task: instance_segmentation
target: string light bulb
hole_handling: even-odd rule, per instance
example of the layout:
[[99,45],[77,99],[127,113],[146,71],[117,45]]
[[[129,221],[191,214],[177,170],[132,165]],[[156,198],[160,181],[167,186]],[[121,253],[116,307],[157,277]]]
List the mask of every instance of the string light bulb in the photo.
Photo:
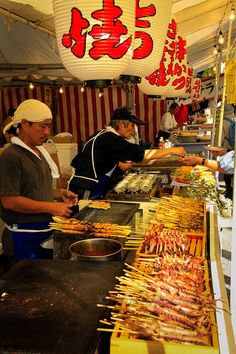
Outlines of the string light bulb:
[[64,91],[62,85],[59,89],[59,93],[62,94]]
[[224,45],[224,38],[221,30],[219,33],[218,43],[222,45],[223,43]]
[[235,10],[234,6],[232,6],[230,16],[229,14],[229,18],[232,22],[235,18]]
[[213,54],[216,55],[218,54],[217,46],[215,45],[214,44]]
[[100,99],[103,95],[102,91],[101,93],[100,91],[98,95],[99,97]]
[[29,89],[33,90],[34,88],[34,84],[31,82],[30,81],[29,88]]
[[83,91],[84,93],[85,89],[82,85],[81,90],[82,93]]

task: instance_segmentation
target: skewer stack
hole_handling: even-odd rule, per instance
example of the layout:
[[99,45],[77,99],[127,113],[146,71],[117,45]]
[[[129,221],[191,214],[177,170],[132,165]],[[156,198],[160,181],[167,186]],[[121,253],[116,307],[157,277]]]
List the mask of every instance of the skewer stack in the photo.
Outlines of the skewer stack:
[[[115,304],[112,308],[111,319],[101,323],[109,325],[115,325],[114,332],[128,333],[130,338],[135,338],[156,341],[168,341],[203,346],[207,346],[211,345],[211,334],[214,329],[214,325],[211,319],[211,315],[215,310],[215,303],[210,293],[205,291],[204,266],[204,259],[197,257],[177,257],[168,256],[168,258],[152,260],[143,261],[135,267],[128,265],[124,275],[118,278],[119,282],[114,291],[111,291],[109,299],[115,300]],[[111,327],[107,331],[114,331]]]
[[61,217],[53,217],[53,221],[49,225],[52,229],[61,231],[65,233],[82,234],[91,235],[95,237],[127,237],[131,232],[131,226],[121,226],[116,224],[104,223],[91,223],[83,221],[73,218],[68,219]]

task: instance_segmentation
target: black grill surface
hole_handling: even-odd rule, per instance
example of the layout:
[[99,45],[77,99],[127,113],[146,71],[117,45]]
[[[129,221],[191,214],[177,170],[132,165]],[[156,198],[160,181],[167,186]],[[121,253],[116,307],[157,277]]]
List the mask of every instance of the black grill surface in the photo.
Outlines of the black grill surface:
[[122,267],[122,262],[85,262],[41,260],[25,260],[20,262],[1,278],[0,321],[1,325],[0,336],[0,353],[19,353],[88,354],[93,353],[101,335],[96,330],[99,325],[99,319],[106,315],[107,310],[98,308],[96,304],[106,302],[105,296],[113,289],[115,282],[115,277],[121,273]]

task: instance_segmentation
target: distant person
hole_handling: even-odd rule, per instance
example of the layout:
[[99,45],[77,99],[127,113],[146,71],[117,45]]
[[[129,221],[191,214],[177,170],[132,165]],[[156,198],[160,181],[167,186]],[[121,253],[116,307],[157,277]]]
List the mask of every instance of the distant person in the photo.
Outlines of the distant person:
[[232,127],[232,125],[234,122],[235,115],[234,114],[234,107],[230,104],[225,104],[224,107],[224,116],[223,120],[222,137],[221,143],[225,148],[230,150],[234,149],[234,127]]
[[[11,135],[14,135],[16,131],[16,128],[12,126],[4,135],[2,130],[1,132],[0,141],[0,146],[3,146],[11,141],[10,140]],[[9,108],[8,113],[8,115],[6,119],[4,120],[3,125],[3,131],[5,127],[5,126],[9,124],[14,116],[15,108]]]
[[[230,104],[225,103],[224,108],[224,116],[223,121],[222,134],[221,145],[226,148],[228,152],[234,149],[235,124],[234,122],[235,116],[234,111],[234,107]],[[233,197],[232,179],[232,175],[225,174],[224,177],[225,184],[226,190],[226,197],[232,199]]]
[[172,103],[169,109],[162,117],[159,131],[157,135],[157,144],[162,136],[164,140],[169,139],[169,138],[171,135],[171,131],[177,129],[178,125],[175,118],[175,113],[178,111],[179,107],[178,103]]

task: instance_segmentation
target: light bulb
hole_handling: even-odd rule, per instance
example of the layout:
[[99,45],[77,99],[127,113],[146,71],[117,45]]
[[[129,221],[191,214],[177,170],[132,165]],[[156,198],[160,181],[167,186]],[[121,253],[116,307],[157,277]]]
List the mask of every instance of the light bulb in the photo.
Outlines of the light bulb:
[[229,18],[232,22],[235,18],[235,8],[233,7],[231,8],[231,12]]
[[225,43],[224,42],[224,38],[221,30],[219,33],[218,43],[221,44]]
[[59,90],[59,92],[61,95],[64,91],[62,85]]
[[81,87],[81,92],[84,92],[85,90],[85,88],[83,87]]
[[215,45],[214,44],[213,54],[216,55],[218,54],[217,46]]
[[100,99],[103,95],[102,91],[101,93],[100,91],[98,95],[99,97]]
[[34,88],[34,86],[32,82],[30,82],[29,87],[32,91]]
[[214,66],[213,69],[214,72],[216,72],[216,66]]

